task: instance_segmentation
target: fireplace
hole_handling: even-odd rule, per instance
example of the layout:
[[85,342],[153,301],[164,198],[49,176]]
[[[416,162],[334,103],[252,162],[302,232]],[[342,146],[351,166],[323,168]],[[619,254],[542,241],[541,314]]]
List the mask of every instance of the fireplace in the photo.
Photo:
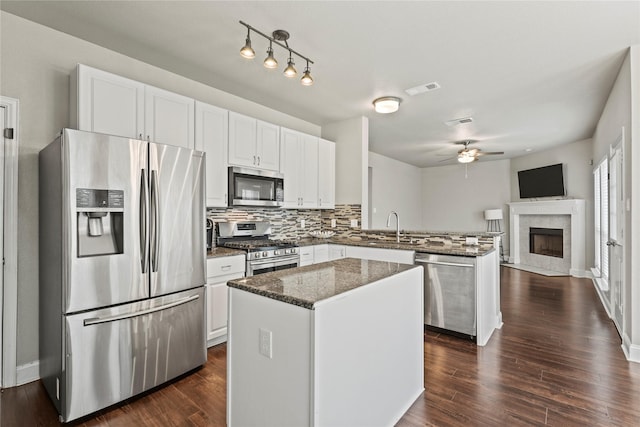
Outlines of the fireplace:
[[563,258],[563,229],[529,227],[529,253],[561,258]]

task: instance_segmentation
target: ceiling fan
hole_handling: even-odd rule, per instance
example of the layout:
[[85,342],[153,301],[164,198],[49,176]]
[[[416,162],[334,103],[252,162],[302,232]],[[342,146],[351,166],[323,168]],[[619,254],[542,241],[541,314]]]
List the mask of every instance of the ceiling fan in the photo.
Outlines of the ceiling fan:
[[[505,152],[484,152],[477,148],[469,148],[469,145],[474,143],[478,141],[472,140],[463,140],[454,142],[454,144],[458,145],[462,145],[465,147],[458,151],[457,158],[458,162],[463,163],[470,163],[474,161],[478,160],[479,157],[486,155],[501,155]],[[455,157],[451,157],[441,161],[442,162],[450,160]]]

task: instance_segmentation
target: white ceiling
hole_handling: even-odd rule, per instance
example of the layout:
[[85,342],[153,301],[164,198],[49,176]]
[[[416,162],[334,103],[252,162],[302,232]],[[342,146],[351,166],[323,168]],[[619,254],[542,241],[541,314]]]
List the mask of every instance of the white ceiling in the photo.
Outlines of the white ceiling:
[[[582,1],[574,2],[396,1],[122,1],[0,1],[1,9],[319,125],[360,116],[369,117],[370,150],[418,166],[443,165],[460,147],[451,143],[463,139],[479,140],[475,146],[485,151],[505,151],[505,156],[484,157],[481,161],[522,156],[527,148],[538,150],[591,137],[629,45],[640,44],[640,1]],[[250,62],[238,55],[247,34],[239,19],[268,34],[277,28],[291,32],[290,47],[313,60],[314,86],[305,87],[280,75],[287,60],[284,49],[273,47],[281,69],[271,72],[260,65],[268,44],[261,36],[251,36],[257,58]],[[372,99],[389,95],[403,98],[399,111],[388,116],[373,113]],[[411,97],[403,90],[437,80],[442,89]],[[472,115],[474,123],[454,127],[445,126],[444,121]],[[300,75],[305,64],[298,58],[296,64]]]

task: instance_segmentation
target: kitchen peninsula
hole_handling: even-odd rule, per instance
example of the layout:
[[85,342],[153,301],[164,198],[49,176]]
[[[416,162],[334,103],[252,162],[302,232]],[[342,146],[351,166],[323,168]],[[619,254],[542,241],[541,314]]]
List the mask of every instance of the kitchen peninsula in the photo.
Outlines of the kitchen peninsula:
[[360,259],[346,258],[338,260],[236,280],[229,281],[228,387],[227,420],[228,426],[337,425],[394,425],[424,389],[423,336],[423,269],[412,265]]

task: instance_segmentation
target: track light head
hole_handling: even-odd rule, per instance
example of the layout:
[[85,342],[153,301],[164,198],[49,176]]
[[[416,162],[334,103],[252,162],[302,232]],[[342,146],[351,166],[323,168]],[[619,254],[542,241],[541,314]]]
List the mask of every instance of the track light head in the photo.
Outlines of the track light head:
[[277,68],[278,64],[278,63],[274,56],[273,55],[273,50],[270,43],[269,49],[268,47],[267,52],[268,55],[265,59],[263,63],[264,67],[269,69],[273,69]]
[[294,66],[295,64],[292,59],[291,54],[288,61],[288,64],[283,73],[286,77],[291,78],[295,77],[297,75],[297,71]]
[[313,83],[313,79],[310,73],[309,67],[307,62],[307,66],[305,68],[303,75],[301,79],[301,84],[305,86],[311,86]]
[[253,59],[255,56],[255,52],[252,48],[251,46],[250,33],[250,29],[248,29],[245,45],[241,48],[240,52],[241,56],[242,56],[247,59]]

